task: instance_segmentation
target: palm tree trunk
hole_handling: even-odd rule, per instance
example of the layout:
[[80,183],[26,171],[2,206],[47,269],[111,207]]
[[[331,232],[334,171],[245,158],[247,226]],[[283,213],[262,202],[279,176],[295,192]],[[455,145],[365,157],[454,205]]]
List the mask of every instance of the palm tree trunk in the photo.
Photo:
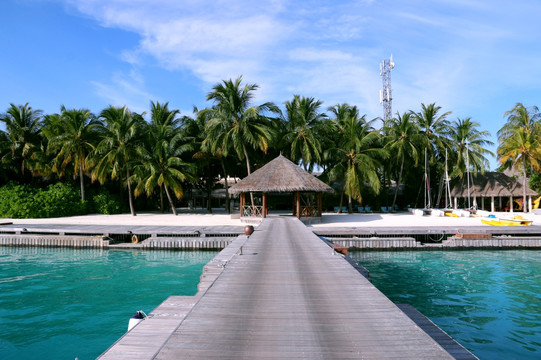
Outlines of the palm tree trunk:
[[402,175],[404,163],[404,156],[402,156],[401,166],[398,179],[396,184],[396,188],[394,197],[392,205],[392,209],[394,210],[398,193]]
[[80,164],[79,167],[80,186],[81,196],[81,201],[85,201],[84,180],[83,175],[84,177],[82,164]]
[[162,215],[165,212],[164,205],[163,188],[163,185],[160,185],[160,191],[159,189],[160,195],[160,208]]
[[[246,161],[247,168],[247,172],[249,176],[251,173],[250,165],[249,160],[248,153],[245,145],[243,143],[243,149]],[[252,192],[250,192],[251,206],[254,206],[254,197]]]
[[526,186],[527,182],[526,177],[526,163],[524,163],[523,170],[523,212],[525,213],[527,212],[526,193]]
[[339,208],[338,213],[342,213],[343,199],[344,191],[343,188],[340,196]]
[[212,191],[212,180],[208,177],[206,182],[207,198],[207,211],[210,213],[212,213],[212,201],[211,203],[212,197],[211,195]]
[[220,160],[222,168],[224,175],[225,188],[226,204],[226,210],[229,215],[231,213],[230,202],[230,198],[229,194],[228,185],[227,174],[224,161],[223,162],[223,158],[220,158]]
[[351,214],[352,212],[352,196],[350,195],[348,195],[348,213]]
[[136,215],[133,202],[131,187],[130,180],[130,173],[128,168],[127,173],[127,179],[128,195],[130,211],[133,216],[137,216]]
[[176,217],[177,216],[177,212],[174,204],[170,195],[169,190],[168,192],[168,187],[165,185],[164,184],[165,191],[173,213]]

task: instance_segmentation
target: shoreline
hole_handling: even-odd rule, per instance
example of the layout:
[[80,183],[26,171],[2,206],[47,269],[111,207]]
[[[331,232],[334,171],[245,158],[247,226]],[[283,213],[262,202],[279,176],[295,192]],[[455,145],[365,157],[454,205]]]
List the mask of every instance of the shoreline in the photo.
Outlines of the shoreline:
[[[69,217],[30,219],[18,219],[0,218],[1,225],[9,222],[15,225],[80,225],[153,226],[243,226],[247,224],[237,218],[233,218],[222,209],[213,209],[213,214],[180,209],[180,213],[176,217],[172,214],[164,214],[153,212],[138,213],[136,217],[130,214],[100,215],[95,214]],[[307,225],[309,228],[332,227],[352,228],[363,227],[385,227],[394,228],[425,227],[430,228],[446,226],[462,227],[479,226],[489,228],[502,228],[481,224],[481,217],[455,217],[417,216],[413,215],[409,212],[387,213],[375,213],[363,214],[359,213],[349,214],[340,214],[327,212],[322,215],[321,222]],[[530,213],[521,213],[517,212],[513,215],[520,215],[534,222],[531,224],[541,226],[541,215]],[[291,212],[270,212],[269,215],[289,215]],[[511,216],[511,213],[495,213],[496,216]]]

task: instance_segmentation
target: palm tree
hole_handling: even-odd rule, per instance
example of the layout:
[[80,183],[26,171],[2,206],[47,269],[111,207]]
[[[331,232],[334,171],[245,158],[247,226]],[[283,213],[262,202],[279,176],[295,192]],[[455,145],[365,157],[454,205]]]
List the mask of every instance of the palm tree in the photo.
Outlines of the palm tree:
[[112,179],[120,178],[121,182],[125,181],[128,191],[130,211],[133,216],[136,215],[133,203],[131,185],[132,180],[131,171],[139,155],[137,149],[142,143],[142,130],[145,125],[145,122],[141,115],[132,112],[125,106],[121,108],[111,106],[101,112],[100,117],[105,121],[106,129],[101,140],[94,151],[93,157],[95,165],[92,171],[92,181],[98,180],[103,184],[109,176]]
[[[215,114],[216,109],[211,109],[207,108],[199,111],[195,106],[194,111],[196,118],[188,121],[190,125],[192,133],[197,132],[193,135],[194,143],[199,150],[194,154],[194,158],[198,159],[199,166],[200,165],[207,168],[212,160],[219,160],[224,183],[226,206],[226,211],[231,214],[231,203],[229,191],[228,176],[228,172],[225,163],[226,155],[223,150],[218,144],[212,143],[211,138],[210,138],[204,134],[209,122]],[[212,212],[209,199],[208,211]]]
[[278,112],[277,106],[269,102],[258,106],[249,106],[259,85],[255,84],[247,84],[241,87],[242,75],[234,81],[230,80],[215,85],[212,92],[207,95],[207,101],[213,100],[215,105],[207,125],[207,136],[204,142],[209,145],[213,152],[220,147],[226,157],[232,148],[241,160],[245,158],[248,175],[251,171],[247,145],[267,152],[272,135],[270,124],[261,113],[265,111]]
[[33,110],[31,106],[27,103],[24,105],[14,105],[12,102],[6,113],[0,115],[0,122],[4,123],[6,128],[6,132],[9,139],[9,153],[5,154],[2,159],[2,163],[13,164],[14,171],[20,172],[21,176],[25,176],[25,170],[32,170],[33,166],[33,156],[35,152],[39,150],[41,141],[40,133],[42,114],[42,110]]
[[74,178],[79,177],[80,181],[81,200],[85,201],[84,178],[85,171],[89,169],[89,163],[88,158],[99,141],[101,133],[103,133],[103,124],[87,109],[67,109],[62,105],[60,116],[48,117],[47,125],[43,130],[49,141],[48,153],[56,154],[53,164],[53,171],[57,173],[60,177],[64,175],[67,167],[73,168],[73,174]]
[[180,119],[177,117],[180,113],[180,111],[176,109],[171,111],[168,106],[168,102],[161,104],[158,102],[155,103],[151,100],[151,125],[156,126],[166,126],[172,129],[177,129],[180,123]]
[[10,141],[8,135],[4,131],[0,130],[0,181],[3,181],[8,179],[9,178],[8,173],[9,170],[7,166],[2,159],[9,154],[10,154]]
[[[471,121],[471,118],[461,119],[459,118],[451,124],[449,135],[449,139],[451,143],[452,151],[456,157],[455,164],[451,173],[451,177],[457,176],[461,178],[468,171],[483,171],[489,167],[489,161],[485,155],[495,156],[492,152],[486,149],[486,146],[493,145],[493,142],[487,139],[490,135],[489,131],[478,130],[480,123]],[[466,167],[469,162],[469,168]]]
[[447,118],[451,113],[450,111],[439,115],[441,108],[433,103],[427,106],[422,103],[422,111],[416,113],[416,118],[422,134],[424,138],[425,146],[430,152],[437,153],[437,152],[445,149],[448,145],[446,138],[449,132],[449,122]]
[[152,143],[152,149],[149,150],[139,146],[138,151],[141,158],[141,164],[137,166],[135,170],[136,176],[140,180],[135,190],[135,196],[139,195],[144,191],[149,197],[156,187],[164,188],[173,213],[176,217],[177,213],[176,208],[171,196],[170,189],[174,193],[177,199],[181,199],[183,195],[182,181],[189,179],[195,179],[192,175],[192,166],[184,162],[180,156],[185,152],[191,148],[187,145],[182,143],[183,141],[182,135],[178,133],[170,139],[161,139],[156,143]]
[[419,127],[412,112],[406,112],[401,115],[397,112],[397,117],[390,119],[386,125],[387,133],[385,148],[392,154],[391,158],[401,165],[400,166],[392,207],[394,208],[402,178],[403,171],[406,158],[412,159],[416,167],[419,161],[420,153],[419,147],[423,140],[422,136],[419,132]]
[[343,178],[344,182],[344,190],[348,197],[349,212],[352,212],[352,199],[362,202],[361,189],[365,188],[365,184],[375,192],[379,192],[380,186],[377,170],[381,165],[378,160],[387,157],[387,151],[378,146],[380,137],[379,133],[373,129],[372,124],[374,120],[370,121],[366,121],[366,115],[360,116],[356,106],[352,107],[346,104],[341,104],[328,109],[335,115],[334,121],[337,132],[337,136],[335,147],[329,150],[338,161],[329,172],[329,179],[334,179]]
[[517,129],[500,144],[497,150],[499,162],[503,165],[512,166],[515,170],[520,171],[522,170],[523,176],[523,209],[525,213],[527,211],[526,200],[527,172],[528,165],[535,170],[541,170],[541,144],[540,137],[529,131],[524,127]]
[[[421,133],[423,137],[423,145],[428,162],[428,163],[425,169],[427,180],[431,178],[431,164],[439,165],[435,162],[443,160],[443,152],[451,147],[447,139],[449,132],[449,122],[447,118],[451,113],[450,111],[440,114],[441,107],[433,103],[428,105],[421,104],[422,110],[416,113],[416,118],[420,128]],[[430,194],[430,188],[427,183],[427,193]],[[432,199],[428,199],[429,204]],[[438,171],[434,171],[435,175]]]
[[517,103],[514,108],[508,111],[503,115],[507,117],[507,123],[498,131],[499,146],[497,150],[498,160],[502,164],[502,168],[513,168],[518,171],[523,171],[523,208],[526,212],[526,188],[527,170],[529,166],[531,171],[540,170],[541,152],[541,115],[538,108],[534,106],[527,108],[521,103]]
[[541,114],[539,111],[538,107],[534,106],[527,108],[521,103],[517,103],[511,110],[505,112],[504,116],[507,117],[507,121],[504,125],[498,132],[498,140],[503,141],[514,134],[515,130],[523,127],[528,133],[541,130],[539,129],[541,118]]
[[[500,144],[505,143],[509,137],[512,137],[517,130],[523,129],[526,133],[531,134],[529,133],[538,134],[535,136],[541,136],[541,114],[536,106],[526,107],[521,103],[517,103],[511,110],[505,112],[504,116],[507,117],[507,121],[504,125],[498,132],[498,139]],[[512,166],[512,164],[503,164],[503,166],[508,168]]]
[[[178,117],[180,110],[170,110],[167,102],[163,104],[151,102],[151,110],[150,112],[151,118],[148,136],[147,144],[153,146],[163,140],[170,141],[172,137],[179,133],[180,129],[179,127],[181,121]],[[160,209],[163,214],[164,210],[163,188],[160,184],[159,195],[160,193]]]
[[322,122],[326,118],[325,114],[318,112],[323,103],[322,101],[307,97],[302,97],[298,95],[294,95],[293,101],[285,101],[286,116],[283,120],[286,125],[286,131],[285,138],[286,142],[291,144],[290,152],[291,160],[295,162],[301,161],[306,170],[312,170],[315,163],[321,162],[321,144],[318,138],[318,133],[322,126]]

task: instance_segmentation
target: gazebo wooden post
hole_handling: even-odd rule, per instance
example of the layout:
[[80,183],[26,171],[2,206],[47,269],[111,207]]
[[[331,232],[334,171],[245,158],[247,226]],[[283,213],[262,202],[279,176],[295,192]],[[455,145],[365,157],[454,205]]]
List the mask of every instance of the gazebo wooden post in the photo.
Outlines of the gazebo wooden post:
[[514,196],[510,196],[510,208],[509,206],[510,210],[510,213],[513,213],[514,211],[513,206],[514,208],[513,197]]
[[495,212],[495,201],[494,196],[491,196],[491,212]]
[[322,217],[322,193],[320,192],[318,193],[317,194],[317,206],[318,210],[317,215],[318,217]]
[[297,191],[296,194],[296,215],[299,220],[301,216],[300,210],[301,212],[300,203],[300,191]]
[[266,218],[267,214],[267,195],[264,191],[262,194],[262,217],[265,218]]
[[245,194],[243,191],[240,195],[240,213],[242,218],[244,215],[244,210],[245,198]]

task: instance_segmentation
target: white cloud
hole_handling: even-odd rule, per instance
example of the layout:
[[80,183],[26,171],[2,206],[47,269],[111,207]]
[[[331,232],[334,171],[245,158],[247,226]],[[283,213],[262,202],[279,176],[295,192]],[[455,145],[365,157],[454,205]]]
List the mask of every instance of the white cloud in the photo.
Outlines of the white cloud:
[[108,83],[94,81],[92,84],[95,88],[98,95],[108,101],[110,105],[117,106],[126,106],[131,110],[140,113],[147,111],[147,106],[150,100],[156,98],[144,90],[145,87],[143,78],[133,69],[128,75],[120,72],[114,73],[110,82]]
[[[424,1],[406,0],[391,4],[373,1],[289,1],[255,2],[248,0],[182,0],[67,0],[74,8],[105,26],[131,31],[140,36],[139,46],[121,52],[122,59],[144,72],[144,61],[155,59],[160,66],[172,71],[188,71],[201,81],[201,88],[207,88],[222,80],[244,75],[244,81],[260,84],[256,101],[286,101],[295,93],[321,98],[327,107],[343,101],[356,104],[371,117],[382,113],[378,92],[381,87],[378,65],[382,58],[394,53],[397,66],[393,72],[394,112],[419,109],[421,103],[436,102],[447,109],[462,113],[475,108],[477,101],[503,91],[510,85],[516,87],[526,84],[532,87],[541,75],[541,68],[537,67],[538,50],[533,46],[539,42],[541,32],[534,15],[541,7],[533,1],[509,4],[504,1],[441,1],[428,3]],[[95,83],[101,94],[119,102],[131,102],[146,97],[140,104],[147,104],[150,98],[143,79],[116,74],[110,84]],[[520,48],[529,47],[533,55],[524,57]]]

